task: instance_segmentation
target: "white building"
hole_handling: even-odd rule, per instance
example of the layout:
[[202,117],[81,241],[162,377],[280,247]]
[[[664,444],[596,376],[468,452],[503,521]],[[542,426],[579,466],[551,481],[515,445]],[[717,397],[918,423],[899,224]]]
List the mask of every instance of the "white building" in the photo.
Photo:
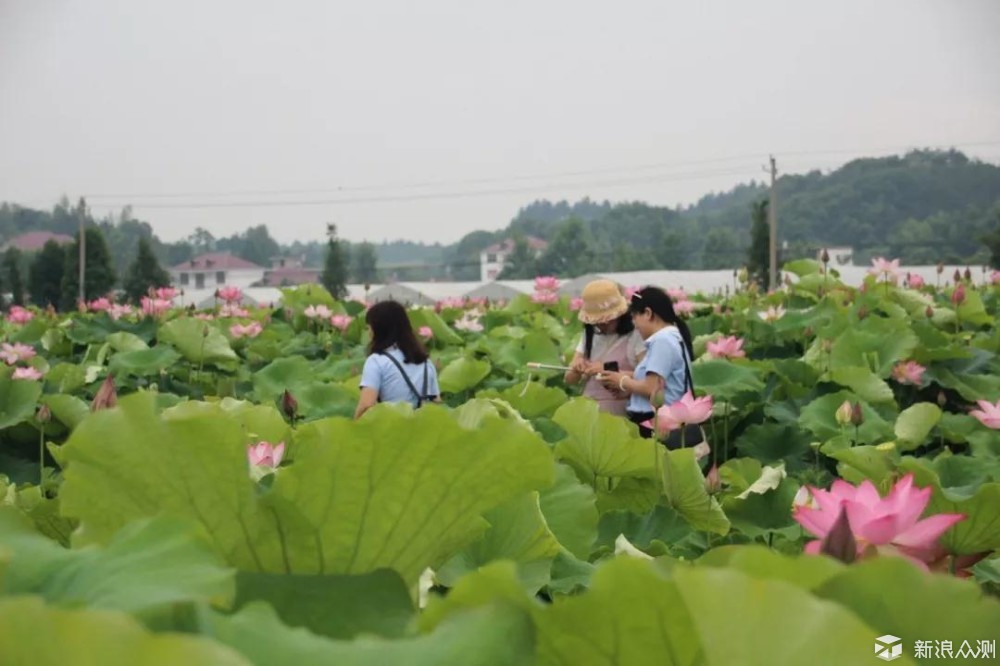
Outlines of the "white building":
[[[482,282],[496,280],[505,267],[507,257],[513,252],[516,242],[512,239],[506,239],[500,243],[489,246],[481,252],[480,257],[481,274],[480,278]],[[528,236],[525,240],[536,257],[540,255],[547,247],[547,242],[538,238]]]
[[191,291],[214,290],[224,286],[247,288],[263,280],[267,269],[228,253],[216,252],[201,255],[170,269],[171,278],[175,286]]

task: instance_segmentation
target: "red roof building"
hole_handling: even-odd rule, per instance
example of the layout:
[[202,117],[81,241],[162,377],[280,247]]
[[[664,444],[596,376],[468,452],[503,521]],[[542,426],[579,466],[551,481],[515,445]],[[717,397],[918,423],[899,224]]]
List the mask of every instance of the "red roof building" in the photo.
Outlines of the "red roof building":
[[175,266],[170,270],[178,272],[182,271],[213,270],[265,270],[263,267],[226,252],[215,252],[200,255],[188,261]]
[[34,231],[19,235],[11,239],[1,247],[5,250],[13,246],[23,252],[32,252],[39,251],[48,241],[53,240],[61,245],[69,244],[74,241],[74,237],[63,234],[59,234],[46,231]]
[[226,252],[215,252],[201,255],[173,267],[170,271],[174,284],[183,288],[198,290],[218,288],[224,286],[250,287],[263,279],[267,269],[256,264]]

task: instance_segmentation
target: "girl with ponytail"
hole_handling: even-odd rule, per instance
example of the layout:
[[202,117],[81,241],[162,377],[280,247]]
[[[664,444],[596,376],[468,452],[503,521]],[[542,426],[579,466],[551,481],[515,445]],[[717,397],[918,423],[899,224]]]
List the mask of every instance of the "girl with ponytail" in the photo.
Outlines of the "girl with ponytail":
[[[656,287],[646,287],[632,295],[629,305],[629,310],[636,329],[644,339],[646,353],[635,369],[632,376],[621,373],[606,372],[602,374],[604,386],[629,395],[627,417],[635,423],[640,424],[653,418],[655,412],[650,398],[662,391],[664,404],[672,404],[680,399],[689,388],[688,365],[693,359],[693,346],[691,334],[686,324],[675,312],[672,301],[665,291]],[[640,432],[645,437],[652,437],[652,430],[640,425]]]

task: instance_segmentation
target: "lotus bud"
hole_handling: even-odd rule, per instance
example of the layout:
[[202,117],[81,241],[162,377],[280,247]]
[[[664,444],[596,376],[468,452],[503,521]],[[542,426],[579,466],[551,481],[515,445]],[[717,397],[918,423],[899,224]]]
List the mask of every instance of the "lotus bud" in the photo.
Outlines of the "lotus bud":
[[955,284],[958,284],[962,279],[962,275],[959,269],[956,268],[956,269],[953,275],[953,280]]
[[210,330],[208,326],[206,325],[203,329],[202,333],[203,337],[207,337],[209,336]]
[[944,408],[947,402],[947,397],[944,391],[939,391],[936,400],[939,407]]
[[868,316],[869,312],[865,305],[861,305],[857,312],[858,319],[861,320],[865,319]]
[[972,274],[970,269],[971,268],[967,267],[964,272],[964,280],[967,282],[971,282],[972,278]]
[[804,330],[803,332],[805,337],[809,338],[813,337],[814,332],[811,326],[807,326]]
[[958,283],[953,292],[951,296],[951,301],[953,305],[958,306],[965,302],[966,298],[966,294],[965,287],[963,283]]
[[739,270],[738,275],[738,279],[740,283],[745,284],[749,281],[749,273],[746,267],[744,267]]
[[711,494],[717,493],[721,488],[722,484],[719,472],[717,466],[713,465],[706,475],[705,484],[706,491]]
[[48,405],[43,403],[39,407],[36,412],[35,416],[37,421],[42,424],[47,423],[51,421],[51,411]]
[[836,410],[835,417],[837,423],[843,426],[851,423],[852,409],[851,403],[845,400],[840,407]]
[[825,248],[824,248],[821,253],[820,258],[822,263],[824,264],[828,264],[830,259],[830,256],[827,249]]
[[928,319],[932,319],[934,316],[934,310],[932,306],[928,305],[925,311],[925,315]]
[[114,382],[113,375],[109,373],[100,387],[91,405],[91,411],[95,412],[100,410],[114,408],[117,402],[117,395]]
[[944,270],[944,266],[943,262],[939,262],[937,265],[936,270],[937,274],[939,275],[943,274]]
[[841,508],[838,518],[831,529],[821,543],[820,552],[830,556],[842,562],[849,564],[857,558],[857,543],[851,529],[846,510]]
[[296,400],[287,388],[282,395],[282,409],[286,417],[290,420],[294,420],[297,414],[298,405]]
[[864,422],[864,418],[862,408],[860,403],[856,402],[851,407],[850,423],[857,427],[861,426]]

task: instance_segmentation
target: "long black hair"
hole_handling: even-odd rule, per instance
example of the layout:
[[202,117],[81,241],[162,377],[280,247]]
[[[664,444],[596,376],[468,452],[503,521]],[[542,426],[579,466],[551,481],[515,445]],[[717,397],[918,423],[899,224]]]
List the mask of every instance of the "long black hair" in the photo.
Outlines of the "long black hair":
[[425,348],[414,332],[405,308],[398,302],[389,300],[376,303],[367,310],[365,320],[372,330],[372,338],[368,348],[369,354],[382,353],[394,345],[398,346],[404,357],[405,362],[413,364],[422,364],[429,358]]
[[[625,311],[616,321],[615,334],[621,336],[630,334],[634,329],[634,324],[629,313]],[[593,340],[596,330],[596,325],[592,324],[584,324],[584,331],[585,340],[584,349],[584,358],[590,359],[593,346]]]
[[694,360],[693,342],[691,334],[687,325],[675,312],[672,300],[665,291],[657,287],[647,286],[633,294],[630,300],[629,307],[630,312],[638,314],[644,312],[647,308],[666,323],[676,326],[681,334],[690,359]]

